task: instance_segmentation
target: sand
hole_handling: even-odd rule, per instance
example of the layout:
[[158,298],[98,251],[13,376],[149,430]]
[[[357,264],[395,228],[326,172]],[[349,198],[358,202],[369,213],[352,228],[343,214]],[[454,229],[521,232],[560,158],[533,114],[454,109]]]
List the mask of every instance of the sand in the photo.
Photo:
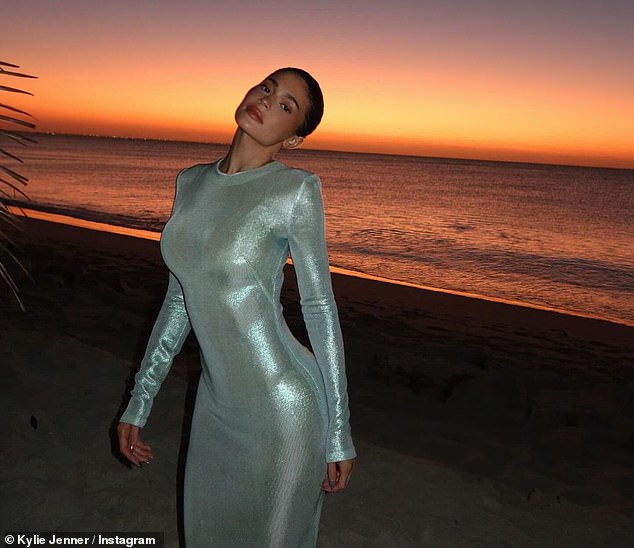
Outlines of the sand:
[[[519,547],[523,546],[632,547],[634,538],[634,327],[412,288],[335,274],[333,280],[346,343],[353,432],[359,455],[353,482],[346,492],[326,496],[318,547]],[[28,219],[20,237],[20,255],[33,280],[15,273],[27,310],[22,314],[3,287],[0,329],[2,452],[0,512],[1,531],[164,531],[167,547],[179,546],[182,469],[195,384],[199,368],[196,341],[189,340],[159,394],[143,436],[154,445],[155,462],[141,469],[128,467],[117,455],[113,430],[163,295],[167,277],[155,242]],[[305,341],[293,275],[289,267],[283,299],[287,320],[298,337]]]

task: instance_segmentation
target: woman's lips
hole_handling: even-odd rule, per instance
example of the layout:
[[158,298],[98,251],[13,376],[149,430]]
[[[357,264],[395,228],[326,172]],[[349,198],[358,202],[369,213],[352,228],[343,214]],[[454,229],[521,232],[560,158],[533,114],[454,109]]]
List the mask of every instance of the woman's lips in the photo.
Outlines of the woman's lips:
[[261,113],[257,107],[253,105],[250,105],[246,107],[246,111],[249,116],[256,121],[261,124],[262,124],[263,121]]

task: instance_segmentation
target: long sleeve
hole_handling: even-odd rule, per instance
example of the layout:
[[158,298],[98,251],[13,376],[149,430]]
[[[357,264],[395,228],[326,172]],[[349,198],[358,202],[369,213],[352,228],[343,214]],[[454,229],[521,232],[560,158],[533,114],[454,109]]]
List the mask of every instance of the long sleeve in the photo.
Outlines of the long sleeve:
[[348,401],[343,342],[336,306],[333,295],[325,240],[324,213],[319,179],[312,175],[303,180],[294,205],[288,234],[290,250],[299,286],[302,312],[315,357],[321,371],[325,385],[328,411],[328,427],[326,453],[326,462],[333,462],[353,458],[356,454],[350,433]]
[[189,319],[186,311],[181,287],[174,275],[170,273],[167,292],[149,339],[144,357],[139,370],[135,377],[135,385],[131,393],[131,399],[120,421],[142,427],[146,422],[152,408],[153,400],[170,369],[173,359],[179,352],[191,329]]

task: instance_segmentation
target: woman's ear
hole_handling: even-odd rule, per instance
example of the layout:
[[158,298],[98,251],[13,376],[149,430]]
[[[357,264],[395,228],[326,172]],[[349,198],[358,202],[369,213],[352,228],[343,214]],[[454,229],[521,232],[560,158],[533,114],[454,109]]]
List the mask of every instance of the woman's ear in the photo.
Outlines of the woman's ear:
[[302,144],[305,138],[295,135],[291,137],[290,137],[283,141],[282,146],[283,148],[291,150],[292,149],[299,148]]

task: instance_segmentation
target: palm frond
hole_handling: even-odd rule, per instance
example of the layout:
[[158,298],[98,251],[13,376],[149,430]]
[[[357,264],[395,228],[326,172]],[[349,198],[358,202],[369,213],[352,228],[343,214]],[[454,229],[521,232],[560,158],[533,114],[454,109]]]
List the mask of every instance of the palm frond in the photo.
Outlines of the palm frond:
[[15,180],[19,182],[24,185],[27,185],[28,182],[28,178],[22,175],[3,165],[0,165],[0,171],[3,171]]
[[[14,243],[5,231],[0,230],[0,255],[7,255],[12,261],[30,279],[30,275],[24,266],[11,250],[9,246]],[[9,288],[21,310],[25,311],[24,305],[19,296],[19,289],[17,285],[14,281],[4,262],[0,261],[0,278]],[[18,228],[20,223],[13,214],[9,211],[5,205],[0,202],[0,221],[13,228]]]
[[[18,288],[4,264],[0,261],[0,277],[9,287],[20,308],[23,312],[26,310],[22,301],[19,296],[19,292]],[[2,247],[0,249],[0,253],[11,253]],[[20,266],[22,266],[20,262],[16,263]]]
[[25,163],[24,162],[22,159],[15,155],[1,148],[0,149],[0,154],[4,155],[8,157],[21,163]]
[[18,133],[14,131],[0,129],[0,134],[7,137],[24,146],[28,143],[38,143],[35,139],[29,137]]
[[0,108],[2,108],[10,110],[18,113],[23,114],[32,118],[31,114],[23,110],[1,103],[0,104]]
[[[19,267],[28,276],[27,271],[11,249],[13,242],[4,227],[14,230],[19,224],[2,200],[2,195],[10,199],[19,194],[28,200],[28,196],[18,185],[27,186],[28,178],[22,175],[4,163],[0,163],[0,172],[9,178],[0,177],[0,281],[4,281],[13,294],[20,308],[24,311],[24,306],[18,294],[18,288],[9,271],[4,258],[9,258],[11,263]],[[36,125],[32,122],[33,116],[26,111],[4,103],[0,103],[0,108],[6,112],[0,115],[0,123],[31,129],[35,129]],[[4,67],[11,69],[20,69],[19,65],[0,60],[0,78],[8,77],[13,78],[35,79],[35,76],[13,70],[8,70]],[[0,126],[0,136],[20,145],[25,146],[36,141],[30,137]],[[0,92],[4,92],[32,96],[31,92],[11,86],[0,84]],[[24,163],[19,157],[0,147],[0,158]],[[20,115],[29,119],[20,118],[15,115]]]
[[[14,225],[12,226],[16,227],[20,225],[20,220],[14,215],[12,213],[5,204],[0,203],[0,216],[6,224]],[[1,240],[8,241],[10,238],[4,237],[0,239]]]
[[28,75],[29,74],[20,73],[12,71],[8,71],[0,67],[0,75],[5,75],[19,77],[35,79],[37,78],[36,76]]
[[[0,91],[5,91],[33,96],[33,94],[27,91],[16,88],[11,87],[2,85],[0,85]],[[0,75],[2,75],[2,72],[0,72]]]
[[3,120],[12,123],[16,124],[21,125],[28,128],[33,129],[36,127],[34,123],[26,121],[16,118],[0,114],[0,120]]
[[[14,194],[17,193],[23,196],[26,200],[30,200],[28,196],[23,190],[16,186],[12,183],[1,177],[0,178],[0,182],[9,187],[14,191]],[[10,199],[14,197],[8,193],[0,186],[0,192],[6,196]]]

